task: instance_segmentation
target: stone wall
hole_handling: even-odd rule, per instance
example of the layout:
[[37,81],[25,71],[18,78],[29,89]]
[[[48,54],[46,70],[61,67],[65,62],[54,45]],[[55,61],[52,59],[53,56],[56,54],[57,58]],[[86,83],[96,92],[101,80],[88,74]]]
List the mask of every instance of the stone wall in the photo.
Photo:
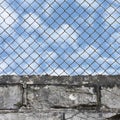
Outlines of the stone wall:
[[104,76],[100,75],[96,76],[72,76],[74,77],[68,76],[51,76],[47,75],[43,76],[16,76],[12,75],[14,76],[1,76],[0,79],[0,120],[120,120],[120,76]]

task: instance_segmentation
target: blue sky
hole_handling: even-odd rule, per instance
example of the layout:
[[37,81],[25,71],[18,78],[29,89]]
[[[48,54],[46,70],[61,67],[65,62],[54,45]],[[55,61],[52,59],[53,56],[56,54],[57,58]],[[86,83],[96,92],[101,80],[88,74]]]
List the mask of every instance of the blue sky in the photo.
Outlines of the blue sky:
[[0,74],[17,74],[21,75],[28,74],[37,74],[64,75],[68,75],[109,74],[120,74],[120,10],[120,0],[35,0],[0,0]]

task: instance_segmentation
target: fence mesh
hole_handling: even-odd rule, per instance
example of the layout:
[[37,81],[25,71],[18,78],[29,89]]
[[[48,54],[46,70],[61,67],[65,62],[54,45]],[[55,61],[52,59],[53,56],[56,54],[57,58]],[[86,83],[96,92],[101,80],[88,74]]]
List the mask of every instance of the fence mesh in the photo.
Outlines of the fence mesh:
[[29,74],[34,74],[63,75],[68,75],[105,74],[112,74],[112,75],[120,73],[120,11],[120,0],[0,0],[0,74],[16,74],[20,75]]

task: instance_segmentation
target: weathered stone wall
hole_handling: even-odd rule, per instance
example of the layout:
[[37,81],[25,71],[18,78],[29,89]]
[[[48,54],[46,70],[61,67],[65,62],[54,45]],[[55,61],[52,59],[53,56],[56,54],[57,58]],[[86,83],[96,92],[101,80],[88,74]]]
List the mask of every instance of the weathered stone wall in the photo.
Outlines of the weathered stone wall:
[[45,75],[47,76],[1,76],[0,79],[0,120],[120,120],[120,76],[100,76],[102,75],[94,76],[58,76],[60,77],[55,76],[51,76]]

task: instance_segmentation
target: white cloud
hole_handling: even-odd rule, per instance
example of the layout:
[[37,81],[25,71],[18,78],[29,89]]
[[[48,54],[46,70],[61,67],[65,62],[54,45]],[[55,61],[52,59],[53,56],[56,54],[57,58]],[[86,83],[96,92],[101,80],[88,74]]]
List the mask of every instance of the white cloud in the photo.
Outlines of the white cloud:
[[8,66],[6,62],[2,61],[0,61],[0,75],[3,71],[4,73],[4,71]]
[[67,24],[62,24],[64,25],[60,25],[62,26],[56,30],[56,31],[51,34],[47,33],[49,34],[51,39],[52,39],[50,42],[50,44],[52,40],[53,43],[53,41],[57,43],[59,45],[61,45],[61,47],[66,48],[66,44],[71,45],[71,47],[76,48],[79,46],[77,45],[76,41],[78,37],[78,35],[77,30],[75,33],[75,30]]
[[82,48],[77,49],[77,51],[75,53],[71,54],[71,58],[75,60],[79,58],[79,59],[83,58],[81,59],[87,59],[92,57],[93,58],[97,57],[97,55],[98,57],[100,52],[99,49],[97,49],[93,46],[92,45],[90,46],[86,46],[84,49]]
[[111,36],[114,40],[116,42],[120,43],[120,32],[116,32],[111,35]]
[[[43,7],[45,10],[45,14],[48,18],[50,16],[55,9],[55,5],[56,7],[59,3],[60,4],[64,2],[64,0],[55,0],[57,1],[51,0],[47,0],[43,6]],[[76,0],[76,2],[78,2],[82,7],[87,8],[91,8],[96,9],[99,5],[98,1],[96,0]]]
[[[39,63],[40,59],[39,55],[39,51],[35,48],[38,48],[39,44],[34,41],[34,39],[30,38],[25,39],[21,37],[20,37],[15,41],[8,45],[6,42],[4,46],[6,48],[5,51],[7,53],[11,55],[3,61],[9,65],[10,66],[6,69],[10,69],[9,70],[8,74],[10,74],[14,72],[20,74],[21,74],[21,71],[24,70],[23,73],[23,74],[27,73],[26,74],[34,73],[36,72],[37,74],[38,68],[37,70]],[[36,50],[36,52],[33,51]],[[16,71],[11,71],[14,70]]]
[[20,6],[21,6],[25,9],[30,8],[30,5],[33,5],[31,4],[35,2],[35,0],[19,0]]
[[3,3],[4,1],[5,0],[0,0],[0,3]]
[[17,75],[17,73],[11,71],[9,72],[8,73],[7,75]]
[[15,42],[9,43],[5,42],[4,44],[4,48],[6,52],[10,54],[10,53],[14,53],[15,52],[20,55],[20,54],[23,55],[23,53],[26,54],[31,55],[35,49],[39,47],[39,44],[37,42],[36,43],[34,39],[30,37],[26,39],[24,37],[20,37],[18,38],[14,41]]
[[40,15],[33,13],[35,14],[31,13],[33,14],[30,13],[28,14],[23,16],[25,22],[23,22],[21,26],[24,28],[26,28],[24,29],[28,32],[40,29],[42,21],[41,20],[39,16]]
[[43,36],[46,37],[44,36],[45,32],[46,29],[50,29],[49,32],[52,31],[53,31],[53,30],[49,28],[50,27],[46,25],[44,21],[40,18],[39,14],[34,13],[30,13],[28,14],[27,14],[23,16],[24,20],[24,21],[21,25],[26,31],[28,33],[33,32],[35,29],[35,31],[39,31],[39,34],[42,33],[42,37]]
[[111,1],[117,3],[115,2],[120,2],[120,0],[111,0]]
[[[20,74],[37,74],[38,72],[41,68],[39,67],[40,63],[41,60],[45,62],[41,64],[49,65],[58,57],[56,53],[48,51],[39,51],[39,49],[36,49],[40,47],[41,47],[39,43],[36,43],[36,41],[30,37],[30,38],[25,39],[21,37],[20,36],[17,40],[12,43],[8,45],[6,42],[5,47],[6,49],[5,50],[8,54],[11,53],[9,58],[6,58],[5,61],[7,64],[11,64],[9,66],[10,70],[9,74],[10,74],[14,71],[11,71],[15,69],[15,73]],[[24,70],[23,73],[20,71]],[[12,48],[14,49],[9,49]],[[18,65],[20,66],[15,66]]]
[[119,73],[119,71],[116,72],[114,68],[110,68],[104,69],[102,67],[102,69],[95,72],[94,75],[114,75]]
[[[39,68],[38,70],[39,66],[37,63],[38,62],[32,62],[31,64],[31,61],[27,61],[27,63],[23,62],[25,63],[20,64],[20,65],[22,69],[23,70],[24,70],[22,74],[33,74],[31,75],[35,74],[38,74]],[[17,74],[19,71],[16,70]],[[36,61],[37,61],[37,60],[36,59]]]
[[34,2],[34,0],[24,0],[24,2],[26,2],[30,4]]
[[3,60],[0,61],[0,74],[9,74],[10,72],[11,70],[12,72],[12,68],[14,64],[13,65],[14,61],[13,62],[14,55],[12,59],[12,57],[7,57],[5,58],[4,56]]
[[74,75],[79,74],[89,75],[87,74],[93,74],[93,69],[94,69],[93,65],[94,67],[93,62],[91,65],[91,61],[94,62],[95,62],[95,58],[97,61],[98,56],[99,58],[100,50],[96,48],[93,46],[86,46],[85,48],[81,48],[79,47],[74,53],[70,55],[71,56],[67,58],[66,61],[69,65],[70,63],[70,71],[68,68],[69,72],[70,73]]
[[44,13],[46,16],[47,17],[49,17],[52,13],[53,11],[54,13],[55,7],[59,4],[60,4],[64,2],[64,0],[46,0],[46,1],[43,6],[44,10],[45,10]]
[[95,61],[99,63],[99,64],[103,64],[104,62],[104,65],[101,67],[105,67],[105,64],[108,64],[110,65],[115,62],[115,59],[111,57],[111,58],[104,57],[100,57]]
[[85,59],[89,58],[90,57],[95,57],[96,56],[97,57],[99,52],[100,51],[93,46],[89,46],[84,49],[84,52],[81,53],[81,57]]
[[[116,66],[119,66],[118,60],[117,63],[114,58],[99,57],[99,58],[95,60],[93,64],[88,64],[90,63],[85,64],[87,63],[82,63],[78,68],[78,66],[71,68],[75,71],[74,74],[76,74],[89,75],[90,74],[95,75],[100,74],[104,75],[102,74],[106,75],[111,74],[115,74],[119,73],[119,70],[116,69]],[[97,68],[95,64],[98,64],[98,66]]]
[[48,62],[49,65],[50,63],[49,62],[54,60],[59,56],[54,52],[46,52],[48,51],[44,52],[42,56],[41,56],[44,60]]
[[[47,71],[45,72],[49,75],[55,76],[62,75],[69,75],[68,72],[68,71],[58,68],[56,69],[50,69]],[[45,73],[44,72],[44,74],[45,74]]]
[[[30,56],[27,56],[27,53],[26,56],[23,52],[23,56],[21,53],[17,58],[13,55],[10,56],[12,60],[11,59],[11,64],[9,66],[10,69],[8,75],[10,72],[10,74],[14,72],[14,73],[19,74],[33,74],[38,72],[39,64],[39,59],[36,59],[34,54]],[[8,61],[7,59],[6,61]]]
[[28,55],[32,54],[35,49],[39,46],[37,42],[36,44],[35,41],[32,37],[30,37],[26,39],[23,38],[25,37],[21,38],[23,37],[19,37],[15,42],[19,45],[18,48],[22,48],[24,51],[25,49],[25,51]]
[[103,16],[105,20],[107,28],[109,26],[111,26],[115,28],[120,26],[119,22],[120,20],[120,15],[118,11],[116,10],[118,9],[112,6],[108,7],[110,8],[107,8],[103,15]]
[[99,5],[98,1],[96,0],[76,0],[82,7],[87,8],[91,8],[96,9]]
[[12,8],[8,7],[7,8],[7,4],[5,1],[3,5],[2,3],[0,6],[0,34],[3,35],[8,34],[6,33],[11,34],[14,30],[14,26],[15,26],[18,15],[18,14],[14,12]]
[[86,21],[88,24],[89,25],[93,25],[93,24],[95,20],[94,18],[95,14],[93,14],[89,17],[88,18]]
[[82,65],[70,68],[71,69],[73,69],[69,71],[69,68],[68,70],[71,75],[89,75],[93,74],[91,75],[95,74],[90,66],[86,65],[83,65],[82,63]]
[[[48,17],[51,15],[54,10],[53,6],[54,6],[52,3],[52,1],[51,3],[47,2],[43,5],[44,10],[45,10],[44,14]],[[54,1],[53,2],[55,5]],[[51,0],[50,0],[50,1],[51,1]]]
[[118,57],[117,53],[120,53],[120,32],[116,32],[112,34],[110,39],[112,42],[111,46],[113,47],[115,51],[114,54],[116,54]]
[[120,63],[119,64],[119,60],[116,60],[115,57],[109,57],[111,58],[103,57],[99,57],[96,61],[99,65],[99,69],[95,71],[97,72],[95,73],[102,74],[107,74],[105,75],[110,74],[114,74],[119,73],[119,70],[116,68],[118,68]]

